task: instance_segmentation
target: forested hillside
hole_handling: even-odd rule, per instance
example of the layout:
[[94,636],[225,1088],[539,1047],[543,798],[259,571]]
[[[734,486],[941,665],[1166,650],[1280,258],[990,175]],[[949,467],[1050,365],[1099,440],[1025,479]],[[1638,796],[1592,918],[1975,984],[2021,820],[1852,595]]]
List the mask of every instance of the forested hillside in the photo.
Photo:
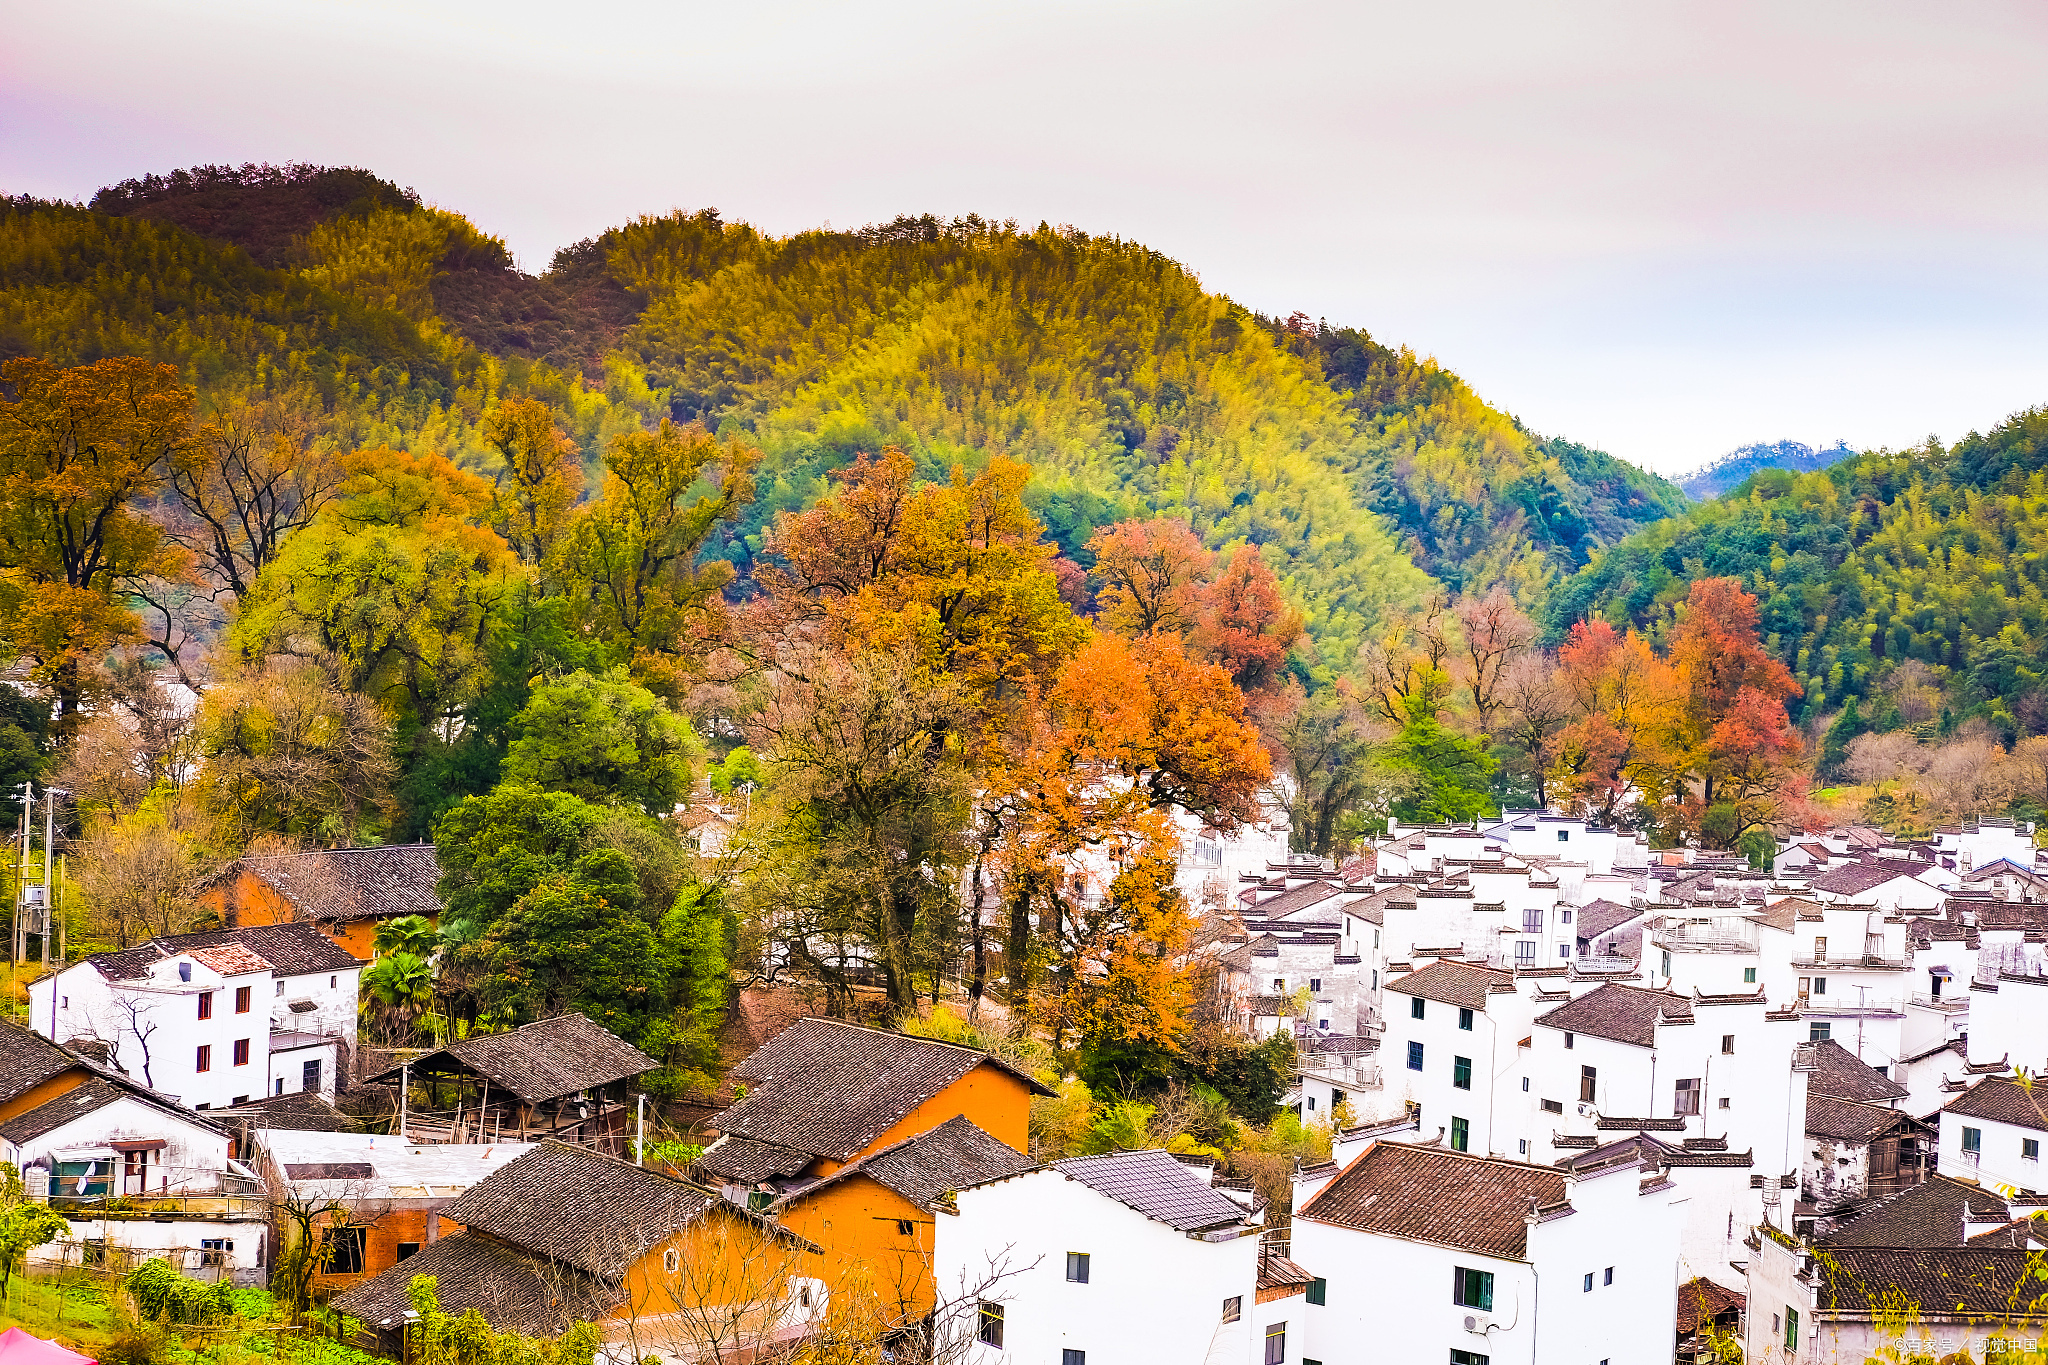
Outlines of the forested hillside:
[[1799,442],[1786,440],[1743,446],[1689,474],[1679,477],[1678,486],[1689,498],[1702,501],[1722,496],[1742,483],[1753,474],[1772,469],[1806,472],[1822,469],[1841,460],[1852,458],[1858,453],[1839,440],[1834,446],[1816,449]]
[[36,355],[64,364],[126,354],[176,363],[209,405],[261,397],[314,410],[334,447],[435,449],[488,474],[501,460],[474,425],[502,397],[529,394],[554,406],[591,469],[611,435],[666,414],[746,437],[762,449],[757,497],[705,556],[729,560],[747,582],[775,515],[810,505],[855,452],[900,444],[928,478],[1002,454],[1033,467],[1026,499],[1069,558],[1087,568],[1093,531],[1135,515],[1184,517],[1208,546],[1254,545],[1305,617],[1318,660],[1339,670],[1385,619],[1427,595],[1430,575],[1455,590],[1505,582],[1527,604],[1596,549],[1683,505],[1673,486],[1601,453],[1529,433],[1440,366],[1350,329],[1262,318],[1205,289],[1188,269],[1139,245],[1064,229],[918,217],[856,232],[809,232],[779,240],[706,212],[643,219],[562,251],[542,276],[517,274],[498,240],[364,171],[266,167],[175,172],[102,190],[90,209],[14,200],[0,219],[0,355]]
[[[1944,730],[1975,714],[1989,720],[2006,740],[2048,727],[2048,697],[2041,688],[2048,645],[2048,409],[2033,409],[1949,446],[1864,454],[1810,474],[1776,470],[1756,474],[1725,497],[1637,533],[1558,586],[1549,601],[1548,625],[1555,636],[1586,617],[1661,631],[1696,578],[1734,577],[1761,599],[1766,648],[1792,671],[1805,693],[1802,707],[1809,718],[1835,712],[1852,698],[1865,698],[1905,660],[1924,666],[1940,694]],[[1852,729],[1892,702],[1861,705]]]

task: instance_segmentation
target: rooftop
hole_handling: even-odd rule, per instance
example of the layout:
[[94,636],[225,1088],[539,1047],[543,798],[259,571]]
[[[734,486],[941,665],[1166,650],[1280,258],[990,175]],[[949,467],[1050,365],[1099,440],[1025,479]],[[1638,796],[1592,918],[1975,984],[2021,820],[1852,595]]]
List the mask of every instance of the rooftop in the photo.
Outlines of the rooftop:
[[979,1183],[1025,1173],[1037,1164],[986,1132],[963,1116],[956,1116],[938,1127],[875,1153],[785,1197],[785,1202],[807,1197],[825,1187],[856,1177],[867,1177],[921,1208],[929,1209],[947,1193]]
[[1040,1095],[1053,1093],[1030,1075],[999,1057],[971,1048],[826,1019],[806,1018],[792,1025],[731,1071],[734,1078],[754,1087],[749,1094],[714,1120],[722,1133],[835,1161],[852,1158],[915,1109],[979,1066],[987,1065],[1014,1077]]
[[126,1098],[196,1128],[221,1131],[205,1117],[149,1098],[130,1087],[96,1076],[82,1084],[16,1116],[0,1127],[0,1137],[17,1144],[30,1142],[87,1115],[100,1111]]
[[363,963],[307,922],[220,929],[163,937],[130,949],[91,955],[84,959],[110,980],[128,980],[142,977],[152,965],[167,958],[206,949],[234,946],[253,954],[280,977],[360,969]]
[[1837,1099],[1871,1102],[1906,1097],[1908,1090],[1875,1069],[1842,1046],[1840,1042],[1830,1039],[1818,1042],[1812,1050],[1815,1069],[1809,1081],[1809,1094],[1833,1097]]
[[258,878],[311,921],[394,917],[407,914],[437,915],[440,907],[436,886],[441,874],[434,845],[416,844],[311,851],[293,854],[245,857],[227,865],[202,884],[201,890],[228,884],[242,870]]
[[617,1285],[554,1264],[482,1237],[454,1233],[427,1244],[410,1258],[334,1297],[333,1307],[365,1322],[380,1326],[397,1325],[411,1308],[410,1283],[417,1274],[435,1276],[437,1297],[444,1311],[458,1315],[473,1307],[483,1313],[495,1329],[553,1338],[576,1321],[601,1319],[623,1296]]
[[1191,1173],[1189,1169],[1164,1150],[1148,1149],[1064,1160],[1053,1163],[1053,1169],[1154,1220],[1186,1233],[1214,1230],[1246,1223],[1247,1210]]
[[1935,1174],[1922,1183],[1885,1197],[1864,1211],[1838,1225],[1834,1232],[1821,1239],[1827,1247],[1945,1248],[1962,1246],[1966,1222],[2003,1221],[2008,1215],[2005,1201],[1976,1185]]
[[1515,976],[1509,971],[1453,961],[1439,960],[1431,965],[1403,976],[1388,978],[1386,990],[1478,1010],[1485,1010],[1489,993],[1513,993]]
[[89,1069],[84,1061],[23,1025],[0,1018],[0,1102],[11,1101],[39,1085],[74,1068]]
[[1925,863],[1882,859],[1871,859],[1829,867],[1817,873],[1809,883],[1814,889],[1838,895],[1852,896],[1864,893],[1900,877],[1913,877],[1928,869]]
[[2048,1131],[2048,1095],[2038,1097],[2031,1093],[2031,1087],[2014,1080],[1989,1075],[1943,1107],[1941,1113],[2005,1123],[2038,1131]]
[[1553,1028],[1650,1048],[1655,1042],[1654,1027],[1660,1015],[1675,1018],[1690,1018],[1690,1002],[1672,993],[1606,982],[1568,1004],[1537,1018],[1535,1023]]
[[1826,1316],[1897,1313],[1901,1303],[1913,1305],[1919,1322],[1957,1317],[1971,1320],[2045,1317],[2048,1311],[2037,1305],[2038,1294],[2026,1286],[2032,1270],[2032,1253],[2019,1248],[1967,1248],[1945,1249],[1831,1248],[1828,1257],[1815,1257],[1815,1271],[1821,1278],[1819,1314]]
[[1918,1127],[1910,1115],[1883,1105],[1809,1094],[1804,1131],[1810,1135],[1858,1144],[1867,1143],[1901,1126]]
[[[570,1013],[528,1024],[504,1033],[474,1035],[411,1060],[413,1071],[466,1071],[485,1078],[494,1087],[528,1104],[538,1104],[634,1077],[659,1067],[657,1062],[580,1013]],[[394,1067],[371,1079],[395,1078],[399,1070]]]
[[1296,1215],[1323,1223],[1513,1259],[1525,1256],[1529,1208],[1563,1205],[1569,1186],[1566,1174],[1558,1169],[1382,1140],[1374,1143]]

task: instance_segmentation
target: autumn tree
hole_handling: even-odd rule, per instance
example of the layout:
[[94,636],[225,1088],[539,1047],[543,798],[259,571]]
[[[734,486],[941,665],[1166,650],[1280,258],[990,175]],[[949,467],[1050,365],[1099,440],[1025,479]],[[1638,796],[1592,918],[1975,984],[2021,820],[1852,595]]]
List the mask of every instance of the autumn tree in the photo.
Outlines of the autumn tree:
[[193,398],[173,366],[120,357],[68,370],[35,358],[19,358],[0,365],[0,379],[16,396],[0,401],[0,644],[32,663],[32,677],[55,697],[58,731],[71,731],[95,682],[95,667],[111,646],[139,635],[139,622],[124,600],[128,585],[145,577],[182,578],[189,573],[187,557],[135,505],[159,491],[168,470],[193,460]]
[[1101,584],[1097,594],[1099,623],[1106,629],[1130,638],[1162,632],[1183,636],[1195,627],[1201,615],[1201,597],[1215,559],[1185,522],[1166,516],[1147,521],[1127,521],[1098,532],[1087,547],[1095,557],[1094,574]]
[[338,496],[265,567],[229,636],[247,660],[275,654],[331,660],[343,689],[370,697],[414,732],[440,733],[453,726],[490,677],[490,640],[501,624],[497,615],[520,574],[507,542],[482,523],[492,508],[493,486],[435,453],[373,449],[341,457],[350,476]]
[[1267,697],[1276,693],[1283,682],[1289,649],[1301,638],[1304,618],[1284,601],[1278,579],[1254,547],[1242,544],[1229,554],[1212,581],[1203,587],[1189,641],[1190,653],[1223,667],[1247,697]]
[[1367,712],[1350,684],[1343,679],[1310,695],[1297,684],[1265,724],[1286,773],[1291,848],[1326,858],[1347,850],[1356,838],[1387,815],[1392,801],[1405,794],[1414,783],[1411,771],[1387,761],[1384,749],[1390,726]]
[[1509,679],[1516,664],[1533,650],[1538,632],[1503,584],[1496,583],[1482,597],[1459,597],[1452,607],[1460,635],[1460,680],[1467,693],[1478,733],[1494,736],[1500,712],[1512,703],[1514,690]]
[[216,684],[203,698],[198,719],[199,746],[205,761],[199,787],[204,804],[244,838],[266,832],[309,837],[332,847],[354,843],[381,824],[395,772],[389,723],[370,698],[342,689],[318,662],[282,659],[246,667]]
[[565,530],[584,483],[578,448],[557,426],[551,406],[533,398],[508,398],[491,410],[479,426],[479,435],[500,456],[489,523],[505,538],[523,563],[537,566],[548,557]]
[[656,430],[621,434],[607,450],[605,477],[598,497],[578,510],[560,543],[553,572],[571,596],[578,625],[631,667],[639,680],[667,696],[677,696],[716,640],[715,617],[733,567],[720,559],[700,563],[700,551],[753,495],[752,473],[759,451],[735,437],[721,440],[697,425],[679,426],[665,418]]

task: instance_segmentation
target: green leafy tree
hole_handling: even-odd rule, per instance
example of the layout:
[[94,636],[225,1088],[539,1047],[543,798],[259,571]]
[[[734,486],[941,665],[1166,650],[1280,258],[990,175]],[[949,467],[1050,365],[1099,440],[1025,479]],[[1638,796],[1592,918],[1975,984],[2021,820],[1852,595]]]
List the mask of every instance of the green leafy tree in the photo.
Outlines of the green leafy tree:
[[483,932],[517,901],[548,878],[568,874],[587,851],[590,837],[605,813],[572,794],[506,784],[482,796],[470,796],[449,810],[435,828],[435,847],[442,874],[438,887],[445,924],[464,926],[472,934]]
[[1408,699],[1407,719],[1389,747],[1392,761],[1412,773],[1414,785],[1393,803],[1393,813],[1405,822],[1434,824],[1464,822],[1497,812],[1490,787],[1496,763],[1479,743],[1449,730],[1435,715],[1430,692],[1425,690]]
[[534,689],[530,701],[511,724],[512,738],[501,769],[505,782],[567,792],[595,804],[630,803],[657,817],[672,812],[690,790],[694,762],[702,755],[702,745],[688,725],[649,690],[634,683],[621,668],[601,677],[582,670]]
[[53,1240],[69,1231],[69,1225],[63,1217],[44,1203],[29,1201],[26,1197],[18,1168],[0,1163],[0,1303],[4,1303],[13,1274],[22,1266],[29,1251]]

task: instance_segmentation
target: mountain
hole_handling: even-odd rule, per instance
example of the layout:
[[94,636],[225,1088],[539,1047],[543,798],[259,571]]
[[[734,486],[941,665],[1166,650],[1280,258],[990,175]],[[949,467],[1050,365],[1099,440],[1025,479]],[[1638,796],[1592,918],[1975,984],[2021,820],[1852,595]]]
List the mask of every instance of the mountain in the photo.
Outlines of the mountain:
[[1677,485],[1690,500],[1703,501],[1721,496],[1757,472],[1772,469],[1807,472],[1821,469],[1857,454],[1843,442],[1817,450],[1795,440],[1746,445],[1679,479]]
[[0,207],[0,354],[37,353],[69,364],[125,353],[175,362],[211,403],[265,394],[318,405],[338,442],[433,446],[486,471],[495,457],[474,435],[479,416],[502,395],[545,397],[594,464],[611,435],[665,415],[747,433],[764,451],[759,496],[729,542],[710,551],[747,572],[775,513],[807,505],[855,451],[899,443],[933,479],[1001,452],[1035,468],[1028,498],[1066,554],[1085,565],[1094,529],[1133,515],[1183,516],[1214,547],[1241,540],[1259,547],[1305,615],[1323,663],[1343,668],[1362,638],[1437,582],[1461,590],[1505,580],[1529,604],[1603,548],[1684,506],[1676,487],[1597,450],[1539,436],[1482,400],[1451,371],[1355,329],[1265,318],[1205,289],[1186,267],[1134,242],[1044,226],[911,216],[866,229],[773,237],[709,211],[646,217],[559,252],[542,275],[517,273],[500,240],[361,169],[245,167],[186,170],[109,187],[88,208],[18,199]]
[[2048,656],[2048,408],[2036,408],[1948,446],[1859,454],[1812,473],[1770,469],[1754,474],[1723,497],[1633,534],[1554,588],[1544,613],[1553,638],[1587,617],[1661,631],[1695,578],[1731,575],[1760,597],[1767,648],[1786,663],[1805,691],[1803,708],[1810,719],[1865,696],[1900,662],[1914,659],[1931,671],[1953,721],[1980,714],[2009,735],[2048,726],[2043,658]]

